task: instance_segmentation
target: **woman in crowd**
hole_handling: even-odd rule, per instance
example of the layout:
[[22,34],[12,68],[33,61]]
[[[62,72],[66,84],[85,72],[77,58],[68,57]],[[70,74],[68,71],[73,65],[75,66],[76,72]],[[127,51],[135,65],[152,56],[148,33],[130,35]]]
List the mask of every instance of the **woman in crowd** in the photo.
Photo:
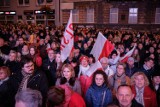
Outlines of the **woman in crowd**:
[[108,87],[108,80],[107,76],[104,71],[100,70],[96,70],[98,71],[94,72],[92,81],[92,85],[89,88],[86,93],[86,98],[85,96],[86,102],[87,107],[105,107],[110,103],[112,102],[112,95],[111,91]]
[[31,46],[29,49],[29,55],[28,56],[33,59],[33,61],[36,65],[37,67],[41,67],[42,63],[42,59],[34,46]]
[[4,66],[0,67],[0,107],[13,107],[12,100],[13,99],[14,99],[12,95],[12,90],[10,82],[10,77],[9,79],[10,73],[10,71],[8,67]]
[[90,76],[87,76],[87,71],[88,71],[90,67],[88,57],[86,56],[81,56],[80,59],[79,71],[78,78],[79,78],[82,89],[82,95],[85,96],[85,94],[90,85],[91,85],[92,81],[92,76],[88,77]]
[[151,90],[149,86],[148,87],[149,83],[148,78],[146,76],[143,72],[136,72],[131,78],[131,85],[133,85],[132,88],[132,92],[134,93],[136,101],[141,104],[145,107],[158,107],[157,104],[156,96],[155,92]]
[[72,90],[80,94],[81,96],[81,88],[79,80],[75,78],[75,74],[74,69],[70,64],[64,64],[62,67],[61,73],[61,77],[57,79],[56,84],[58,86],[64,84],[68,85]]
[[114,95],[115,95],[115,91],[117,91],[118,86],[121,85],[125,84],[130,85],[130,79],[127,75],[126,77],[125,71],[126,67],[125,63],[118,63],[117,66],[116,70],[117,68],[117,70],[115,74],[109,79],[109,83],[110,87],[112,90]]

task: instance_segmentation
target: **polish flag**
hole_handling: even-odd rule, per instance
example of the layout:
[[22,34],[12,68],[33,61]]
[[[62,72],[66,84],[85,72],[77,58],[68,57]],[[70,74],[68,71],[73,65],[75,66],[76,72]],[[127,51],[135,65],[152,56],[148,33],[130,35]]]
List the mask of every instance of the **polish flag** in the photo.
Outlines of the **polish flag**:
[[100,31],[97,38],[97,39],[92,49],[90,54],[94,54],[92,55],[94,56],[96,60],[98,60],[103,57],[108,57],[113,50],[114,49],[114,45],[104,37],[104,36]]
[[128,58],[132,55],[134,50],[135,50],[136,46],[135,44],[134,47],[129,51],[122,57],[120,57],[119,61],[121,62],[125,62],[123,63],[127,62]]
[[74,39],[73,31],[72,16],[72,10],[70,13],[70,17],[65,30],[63,37],[61,41],[61,58],[62,62],[64,62],[70,54],[73,49]]
[[101,63],[98,61],[96,61],[87,71],[86,75],[90,77],[96,70],[102,70],[103,69]]

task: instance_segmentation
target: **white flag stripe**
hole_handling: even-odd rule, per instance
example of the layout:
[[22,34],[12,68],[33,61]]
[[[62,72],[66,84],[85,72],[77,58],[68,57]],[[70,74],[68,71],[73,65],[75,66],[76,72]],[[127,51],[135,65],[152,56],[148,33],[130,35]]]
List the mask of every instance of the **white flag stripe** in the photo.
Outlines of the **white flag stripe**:
[[94,45],[90,53],[93,54],[94,58],[95,56],[96,61],[97,61],[103,49],[105,43],[107,39],[105,38],[101,32],[99,32],[98,36]]
[[120,61],[127,57],[130,57],[131,56],[133,52],[136,47],[135,45],[133,48],[122,57],[120,57],[119,61],[120,59]]
[[89,69],[86,73],[86,75],[90,77],[96,70],[102,68],[102,66],[100,62],[98,61],[94,63]]
[[62,62],[64,62],[70,54],[73,47],[74,41],[73,32],[72,17],[72,11],[71,11],[69,20],[64,33],[61,43],[61,58]]

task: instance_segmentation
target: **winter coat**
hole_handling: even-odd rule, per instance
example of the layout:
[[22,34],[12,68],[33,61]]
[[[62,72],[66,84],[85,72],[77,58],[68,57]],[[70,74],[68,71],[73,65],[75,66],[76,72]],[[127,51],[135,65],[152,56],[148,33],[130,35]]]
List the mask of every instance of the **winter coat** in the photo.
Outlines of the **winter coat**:
[[[76,79],[74,85],[75,86],[71,86],[68,82],[64,83],[67,85],[74,91],[81,95],[81,86],[79,80]],[[60,78],[58,78],[56,82],[56,86],[61,85],[60,80]]]
[[[144,105],[146,107],[158,107],[157,104],[156,95],[154,91],[152,91],[150,87],[146,86],[145,86],[143,95]],[[132,86],[132,91],[135,96],[136,96],[136,91],[135,86]]]
[[97,86],[94,82],[89,88],[86,93],[86,94],[85,98],[87,107],[105,107],[110,103],[112,102],[112,95],[111,91],[106,85],[106,84],[101,85],[103,86],[98,87],[100,86]]
[[[43,72],[39,71],[37,71],[35,70],[34,74],[30,77],[27,84],[27,88],[29,88],[40,91],[42,95],[43,99],[44,104],[47,96],[48,88],[48,82],[46,76]],[[12,91],[15,93],[13,94],[16,94],[18,90],[20,85],[23,78],[23,76],[21,72],[18,74],[14,74],[11,76],[11,80],[12,84],[11,82],[13,89],[12,87]]]

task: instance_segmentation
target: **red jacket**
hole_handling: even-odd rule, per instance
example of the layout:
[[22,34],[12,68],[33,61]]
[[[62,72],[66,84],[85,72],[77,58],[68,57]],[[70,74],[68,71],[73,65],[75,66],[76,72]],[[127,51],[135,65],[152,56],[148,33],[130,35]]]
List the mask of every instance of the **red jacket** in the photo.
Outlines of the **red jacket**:
[[84,75],[81,75],[79,79],[82,91],[82,95],[85,96],[86,92],[90,86],[92,82],[92,76],[89,77]]
[[71,97],[70,101],[69,102],[69,106],[67,107],[86,107],[85,103],[83,99],[80,95],[75,92],[74,92]]
[[[147,107],[158,107],[157,104],[156,96],[155,92],[151,90],[147,85],[144,89],[143,97],[144,101],[144,106]],[[135,86],[132,86],[132,91],[135,95],[136,97],[136,91]]]

